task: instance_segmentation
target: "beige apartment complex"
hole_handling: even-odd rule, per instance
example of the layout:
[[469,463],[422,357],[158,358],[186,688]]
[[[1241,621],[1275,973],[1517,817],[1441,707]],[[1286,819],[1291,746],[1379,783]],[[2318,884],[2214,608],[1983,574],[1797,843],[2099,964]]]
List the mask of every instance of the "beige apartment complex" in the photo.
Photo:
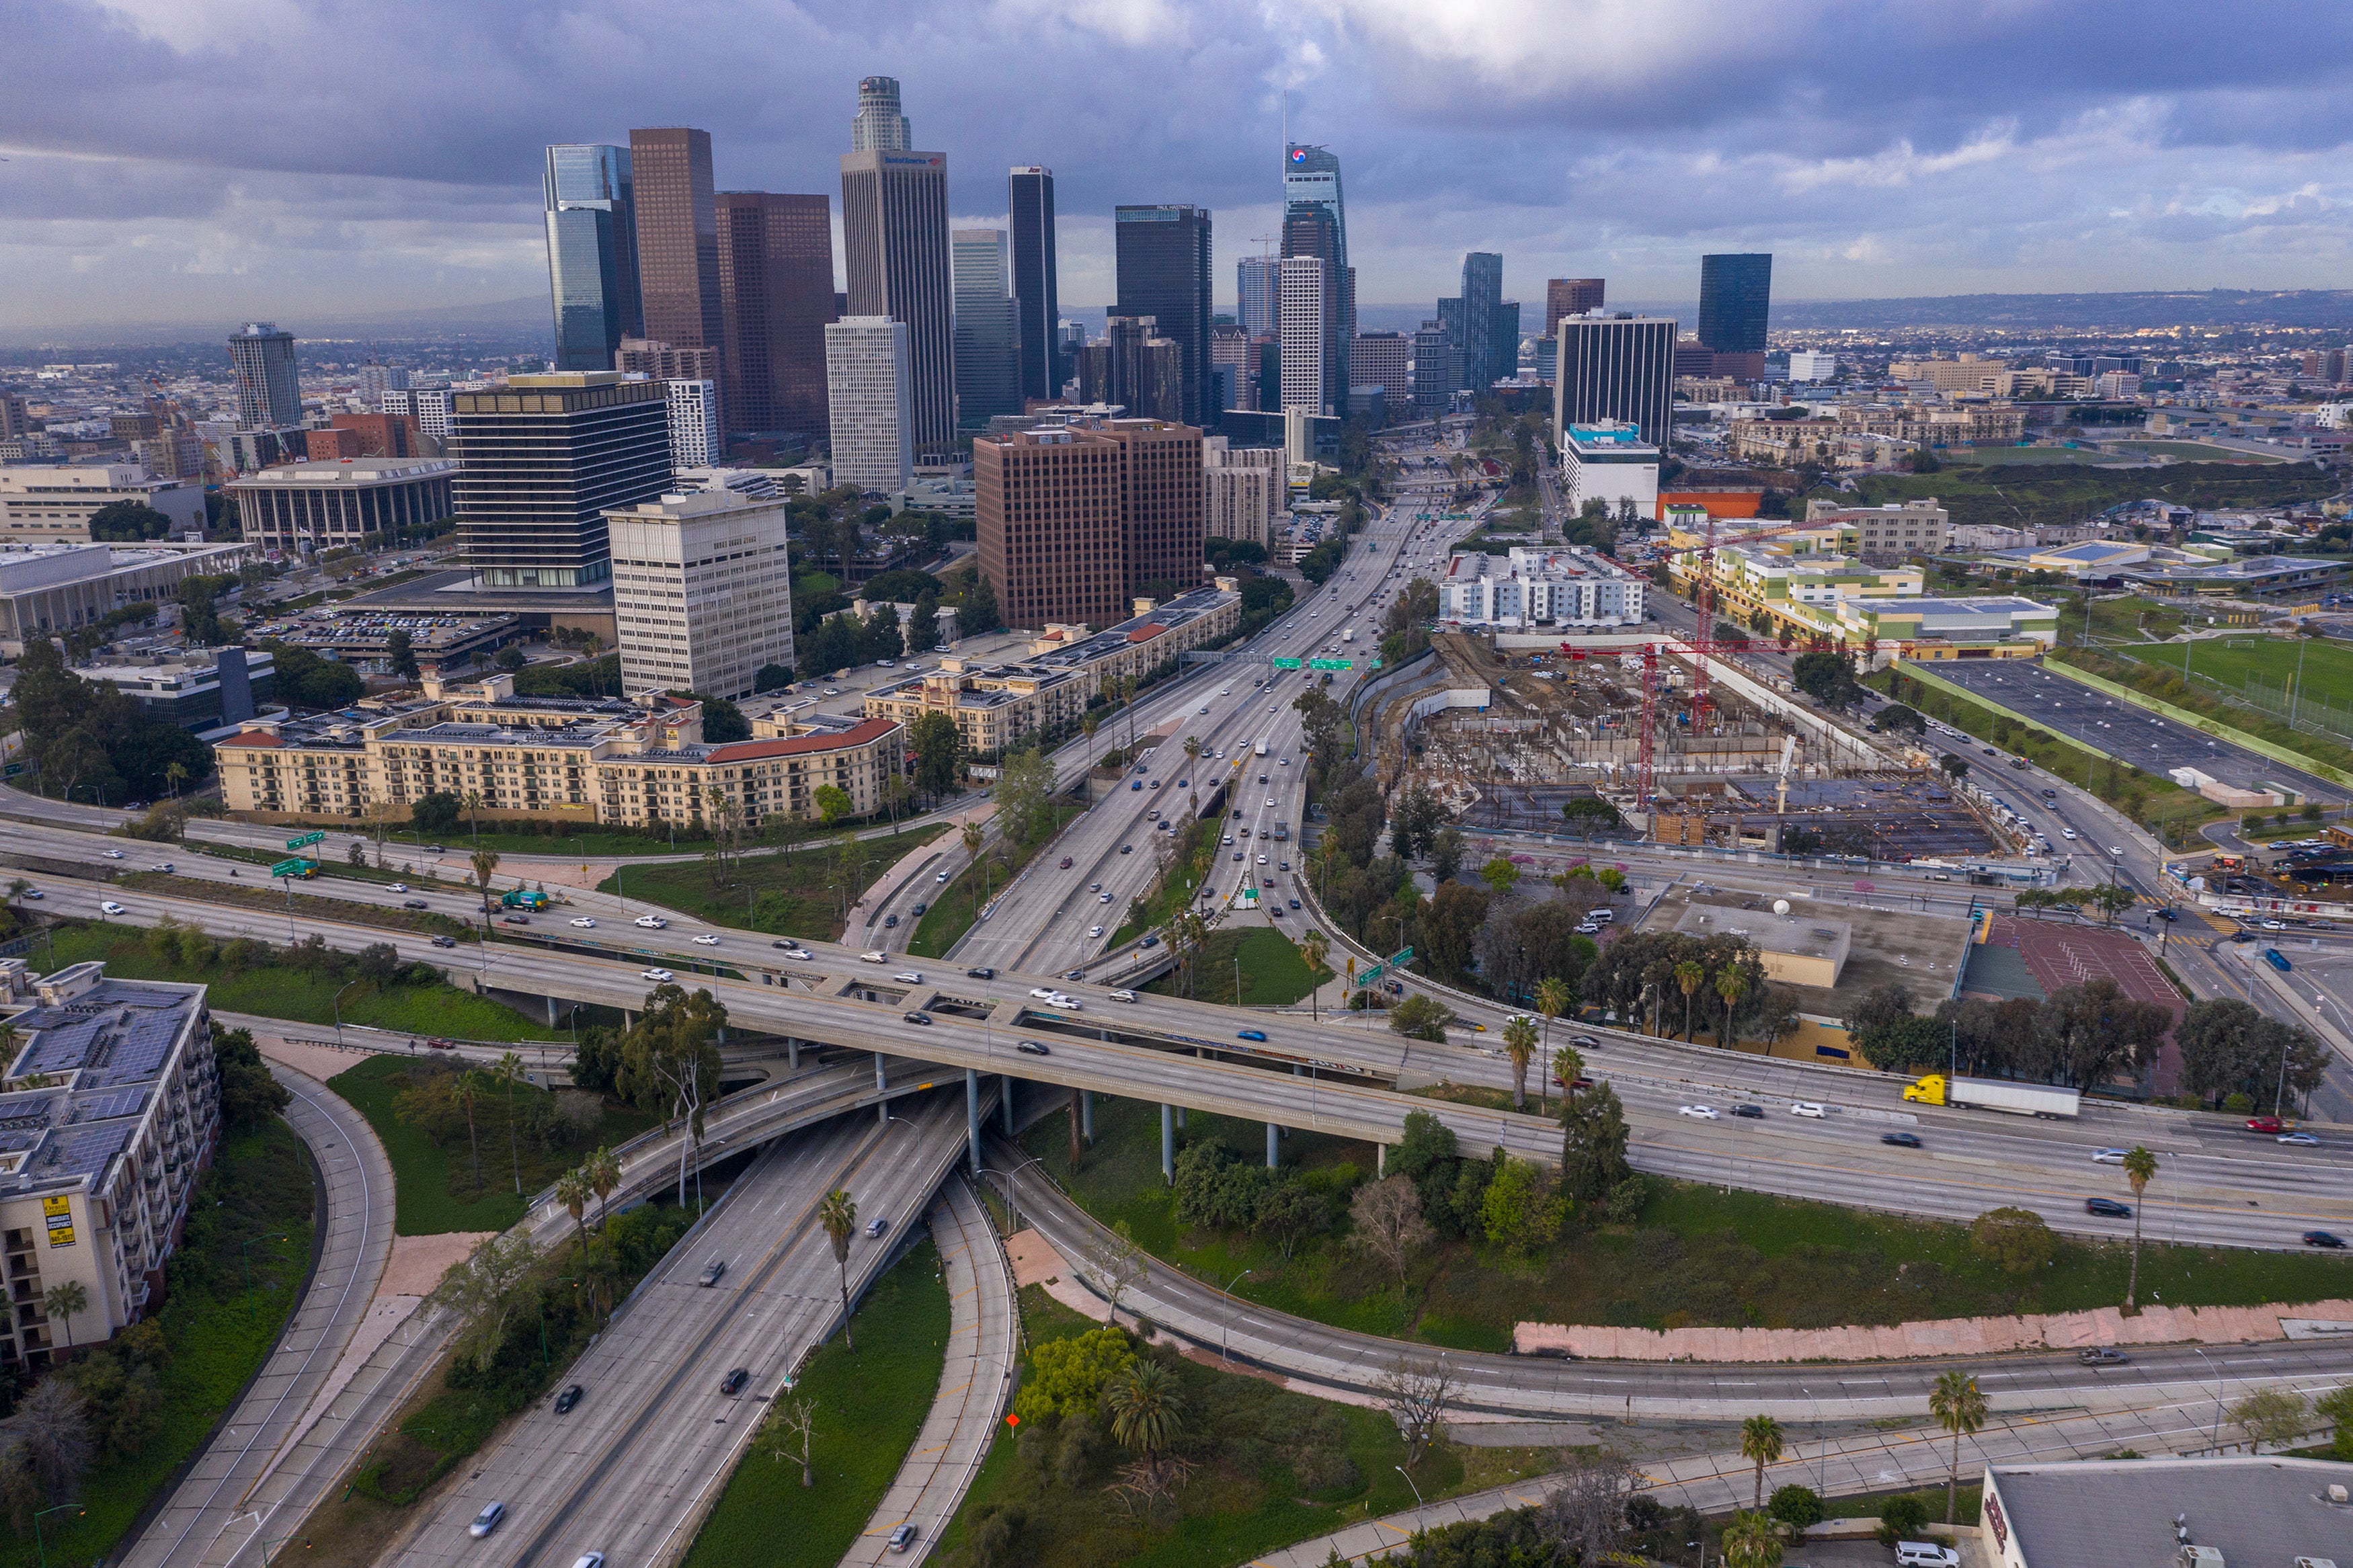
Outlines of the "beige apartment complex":
[[1947,512],[1935,497],[1874,506],[1842,506],[1832,500],[1817,500],[1809,501],[1805,522],[1852,529],[1860,555],[1872,560],[1941,552],[1951,547],[1952,530]]
[[896,722],[822,715],[772,726],[751,740],[713,745],[702,741],[702,704],[651,692],[637,700],[520,698],[503,674],[455,689],[428,679],[422,695],[363,700],[355,713],[254,725],[215,748],[228,809],[265,820],[406,818],[417,799],[435,793],[479,798],[483,816],[643,826],[711,821],[724,806],[749,826],[770,815],[816,816],[815,791],[829,784],[849,795],[853,816],[871,815],[885,805],[887,780],[904,769],[902,731]]

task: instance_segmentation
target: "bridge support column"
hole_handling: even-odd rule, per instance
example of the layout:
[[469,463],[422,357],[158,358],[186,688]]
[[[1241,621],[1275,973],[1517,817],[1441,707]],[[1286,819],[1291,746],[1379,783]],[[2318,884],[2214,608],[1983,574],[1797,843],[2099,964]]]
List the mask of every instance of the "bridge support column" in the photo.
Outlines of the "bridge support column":
[[1377,1179],[1384,1179],[1386,1174],[1386,1144],[1376,1144],[1377,1158]]
[[1186,1108],[1178,1105],[1175,1110],[1175,1124],[1177,1130],[1183,1130],[1186,1125]]
[[[875,1089],[879,1096],[886,1089],[886,1057],[879,1052],[874,1055]],[[888,1100],[878,1100],[878,1119],[880,1123],[887,1125],[889,1120]]]
[[544,999],[546,1007],[546,1023],[548,1027],[553,1028],[557,1025],[557,999],[551,995]]
[[1173,1185],[1175,1149],[1173,1107],[1164,1102],[1161,1106],[1161,1136],[1164,1184]]
[[967,1127],[968,1162],[973,1177],[976,1182],[982,1167],[980,1142],[978,1075],[976,1069],[966,1068],[965,1075],[967,1097]]
[[1082,1139],[1091,1147],[1094,1137],[1092,1121],[1092,1090],[1080,1091],[1081,1130]]
[[1271,1121],[1265,1124],[1266,1144],[1266,1165],[1270,1170],[1277,1168],[1279,1162],[1279,1147],[1280,1129],[1276,1123]]
[[797,1074],[799,1068],[800,1041],[797,1038],[788,1037],[786,1040],[788,1061],[788,1071]]
[[1011,1140],[1016,1131],[1014,1097],[1015,1079],[1010,1074],[1001,1076],[1001,1095],[1004,1129],[1007,1137]]

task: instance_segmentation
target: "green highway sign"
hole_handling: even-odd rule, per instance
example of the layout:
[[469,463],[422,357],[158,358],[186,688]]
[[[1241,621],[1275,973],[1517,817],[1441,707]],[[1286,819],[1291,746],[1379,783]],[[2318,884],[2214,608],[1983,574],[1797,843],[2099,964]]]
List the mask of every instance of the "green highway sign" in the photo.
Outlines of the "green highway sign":
[[1280,669],[1295,670],[1303,667],[1302,659],[1295,658],[1276,658],[1271,661],[1273,668]]
[[1309,661],[1309,668],[1316,670],[1345,671],[1353,668],[1350,660],[1317,658]]
[[298,849],[322,843],[326,836],[322,831],[314,831],[288,839],[285,847],[289,849]]
[[1377,980],[1388,970],[1401,967],[1414,957],[1414,950],[1409,946],[1390,957],[1374,963],[1354,978],[1354,984],[1368,985]]
[[269,874],[272,878],[287,877],[300,875],[309,870],[312,864],[308,858],[297,858],[275,863],[271,868]]

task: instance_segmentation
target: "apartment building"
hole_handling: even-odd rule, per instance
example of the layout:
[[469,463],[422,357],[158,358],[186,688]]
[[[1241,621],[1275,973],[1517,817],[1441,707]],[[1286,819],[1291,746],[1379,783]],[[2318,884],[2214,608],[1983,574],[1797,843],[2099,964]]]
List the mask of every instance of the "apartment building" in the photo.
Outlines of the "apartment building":
[[712,744],[702,741],[702,704],[651,692],[632,700],[515,697],[511,677],[502,675],[459,687],[427,677],[421,695],[364,700],[350,711],[315,720],[261,722],[216,747],[225,802],[231,811],[272,822],[406,816],[417,799],[436,792],[480,798],[485,817],[588,824],[697,826],[725,808],[751,826],[771,814],[812,816],[816,788],[830,784],[849,795],[853,815],[871,815],[883,807],[887,780],[905,768],[901,726],[870,720],[802,719],[744,742]]
[[[0,1260],[7,1278],[8,1315],[0,1324],[0,1371],[37,1373],[61,1349],[100,1342],[142,1316],[163,1289],[164,1266],[182,1234],[196,1177],[211,1158],[221,1123],[205,985],[109,979],[101,963],[74,964],[36,981],[16,959],[0,964],[18,1046],[0,1083],[0,1122],[8,1131],[0,1156]],[[45,1310],[47,1291],[70,1282],[81,1285],[88,1305],[68,1320],[53,1320]]]
[[1833,500],[1815,500],[1808,502],[1807,523],[1833,523],[1853,530],[1858,552],[1868,561],[1943,552],[1952,547],[1952,528],[1947,510],[1934,497],[1873,506],[1843,506]]
[[1440,585],[1440,618],[1466,625],[1516,628],[1545,626],[1582,626],[1633,625],[1644,620],[1648,581],[1587,548],[1538,549],[1515,546],[1502,559],[1478,551],[1453,554]]

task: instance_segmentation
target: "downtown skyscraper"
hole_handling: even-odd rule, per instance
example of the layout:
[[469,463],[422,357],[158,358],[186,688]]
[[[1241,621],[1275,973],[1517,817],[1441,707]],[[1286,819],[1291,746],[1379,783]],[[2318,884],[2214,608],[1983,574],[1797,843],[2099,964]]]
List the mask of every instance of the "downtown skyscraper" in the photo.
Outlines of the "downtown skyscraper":
[[273,322],[248,322],[227,341],[236,383],[238,427],[242,430],[269,430],[299,426],[301,423],[301,398],[292,333],[280,331]]
[[1008,291],[1008,235],[1004,229],[987,228],[953,230],[952,247],[955,321],[955,363],[959,425],[983,428],[993,416],[1020,413],[1022,405],[1018,308]]
[[[848,153],[840,159],[849,317],[893,319],[907,325],[908,384],[914,447],[920,458],[946,453],[955,441],[954,308],[944,153],[875,145]],[[888,78],[869,78],[860,86],[860,109],[853,125],[853,142],[913,139],[905,116],[897,113],[897,85]],[[869,92],[877,83],[888,83],[888,96]]]
[[544,216],[556,344],[554,363],[561,371],[612,369],[621,339],[644,335],[638,279],[633,174],[630,149],[610,144],[558,144],[546,147],[543,174]]
[[1461,335],[1460,342],[1467,384],[1475,396],[1484,396],[1501,372],[1496,367],[1496,334],[1502,301],[1503,257],[1498,253],[1467,252],[1461,269]]
[[829,202],[828,195],[728,191],[716,195],[723,342],[721,363],[725,413],[733,430],[818,432],[828,426],[824,328],[835,319]]
[[1754,364],[1733,373],[1761,379],[1768,324],[1772,256],[1768,253],[1736,253],[1703,256],[1698,324],[1699,342],[1718,355],[1753,356]]
[[675,347],[719,350],[724,340],[711,139],[707,132],[687,128],[632,129],[630,139],[643,336]]
[[1012,167],[1008,177],[1012,291],[1018,311],[1017,348],[1022,397],[1051,401],[1060,397],[1066,376],[1058,342],[1059,309],[1057,277],[1054,180],[1051,169],[1035,165]]
[[1181,422],[1194,426],[1213,423],[1218,403],[1210,388],[1209,331],[1212,305],[1212,226],[1209,210],[1187,204],[1164,204],[1149,205],[1120,205],[1115,209],[1116,316],[1154,319],[1158,335],[1177,343],[1181,358]]
[[[1322,390],[1313,413],[1345,415],[1349,389],[1348,346],[1355,334],[1355,279],[1347,251],[1344,196],[1338,159],[1324,147],[1293,143],[1285,153],[1282,258],[1287,260],[1312,257],[1324,262],[1319,322],[1315,329],[1322,343],[1318,380]],[[1294,401],[1294,391],[1305,384],[1290,370],[1291,346],[1309,331],[1307,324],[1290,320],[1293,300],[1306,300],[1304,275],[1286,267],[1281,275],[1281,335],[1284,342],[1283,405],[1306,405]]]

